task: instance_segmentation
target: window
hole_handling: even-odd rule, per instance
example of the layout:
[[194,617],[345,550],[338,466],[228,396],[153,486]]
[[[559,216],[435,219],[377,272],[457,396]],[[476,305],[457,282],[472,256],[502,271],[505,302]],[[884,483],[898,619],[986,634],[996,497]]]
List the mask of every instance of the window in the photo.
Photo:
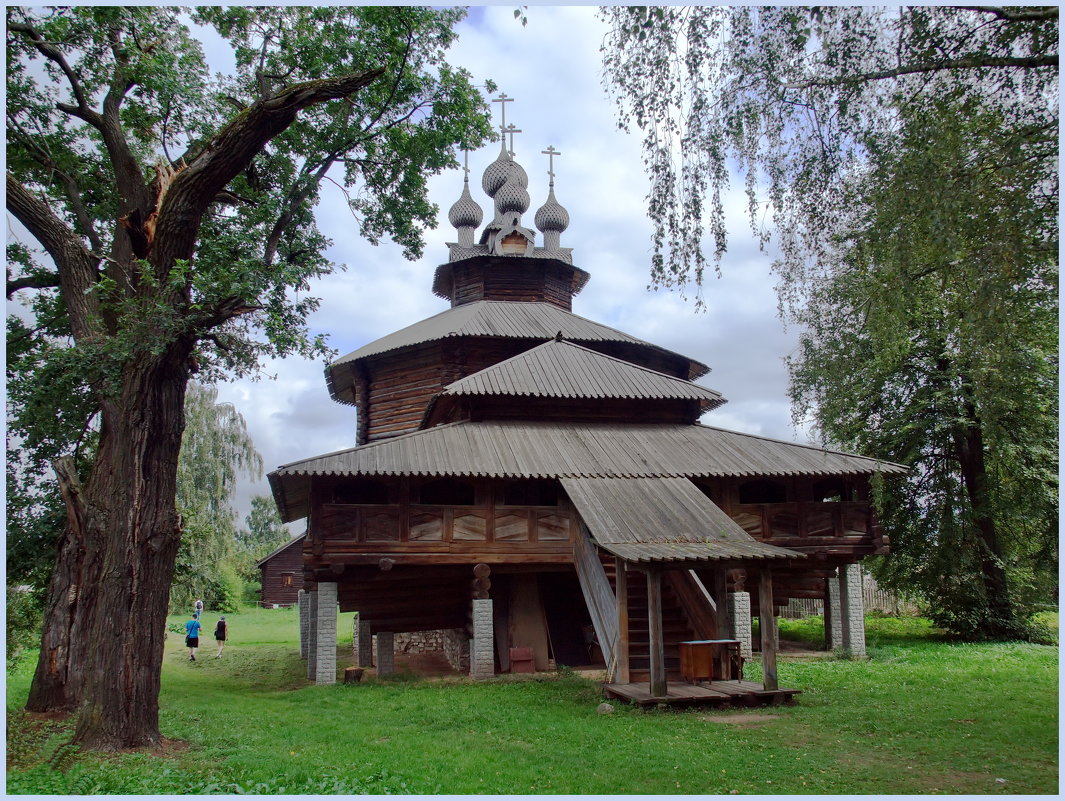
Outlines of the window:
[[785,485],[780,482],[767,479],[758,479],[743,483],[739,487],[739,503],[744,504],[782,503],[787,501],[787,493]]
[[291,588],[293,585],[294,577],[294,573],[288,572],[290,573],[282,573],[280,579],[281,577],[281,586],[284,588]]
[[558,506],[558,486],[554,481],[538,480],[514,481],[506,485],[504,489],[502,505],[510,506]]
[[848,498],[848,495],[843,480],[837,477],[823,479],[817,482],[813,486],[813,500],[817,502],[838,502]]
[[344,504],[388,504],[389,500],[387,484],[377,480],[362,478],[356,478],[337,485],[334,490],[334,502]]
[[460,506],[461,505],[473,505],[475,501],[474,489],[472,485],[462,481],[451,479],[443,479],[423,484],[417,494],[417,502],[423,504]]

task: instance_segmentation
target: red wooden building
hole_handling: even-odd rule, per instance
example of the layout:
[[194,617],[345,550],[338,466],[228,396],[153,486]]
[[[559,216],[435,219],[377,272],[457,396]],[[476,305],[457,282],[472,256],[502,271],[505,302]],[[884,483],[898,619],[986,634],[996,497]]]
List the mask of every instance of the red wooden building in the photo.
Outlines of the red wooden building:
[[263,606],[289,606],[298,602],[298,595],[303,586],[303,553],[305,534],[291,539],[255,563],[261,573],[261,585],[260,598]]
[[[710,370],[697,361],[574,314],[571,301],[590,278],[559,243],[569,218],[551,189],[534,218],[543,243],[520,220],[530,205],[525,172],[505,148],[483,174],[482,187],[494,204],[494,217],[475,237],[483,216],[467,185],[448,216],[459,234],[431,287],[452,308],[369,344],[329,365],[325,375],[333,399],[356,407],[356,447],[282,466],[269,476],[283,521],[308,518],[308,534],[302,542],[302,643],[310,675],[323,684],[335,681],[335,610],[359,611],[359,644],[377,634],[379,669],[388,670],[393,633],[450,630],[477,677],[511,669],[511,659],[531,657],[536,668],[601,660],[608,671],[610,693],[637,701],[671,697],[706,699],[777,694],[775,609],[794,597],[824,598],[834,644],[862,651],[859,559],[888,549],[869,504],[869,478],[906,468],[862,457],[738,433],[699,424],[700,416],[725,402],[720,393],[694,382]],[[751,614],[760,615],[764,683],[736,682],[735,650],[750,649]],[[710,676],[692,676],[691,653],[709,648],[715,667]],[[721,640],[704,648],[681,644]]]

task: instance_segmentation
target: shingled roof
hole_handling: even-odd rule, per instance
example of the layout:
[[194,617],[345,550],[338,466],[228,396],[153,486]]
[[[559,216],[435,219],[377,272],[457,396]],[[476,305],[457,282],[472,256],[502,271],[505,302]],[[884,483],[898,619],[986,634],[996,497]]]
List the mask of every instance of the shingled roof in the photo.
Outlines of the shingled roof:
[[758,542],[687,479],[662,477],[646,478],[581,478],[561,478],[561,483],[597,544],[605,550],[630,562],[681,561],[710,561],[726,559],[778,559],[805,558],[802,553]]
[[619,398],[642,399],[687,399],[700,401],[702,410],[706,411],[725,403],[724,397],[714,390],[600,353],[573,343],[556,339],[454,382],[446,387],[442,395],[492,395],[552,398],[611,399]]
[[698,425],[535,422],[513,421],[464,422],[444,425],[284,465],[268,476],[284,521],[294,520],[308,515],[311,475],[384,475],[492,477],[497,478],[771,476],[802,475],[836,475],[907,472],[904,466],[864,457]]
[[374,341],[332,362],[326,369],[327,382],[333,399],[353,404],[354,396],[344,377],[336,369],[348,363],[419,344],[455,337],[495,337],[545,341],[555,338],[560,331],[563,338],[580,343],[613,342],[642,346],[689,363],[689,379],[693,380],[707,374],[710,367],[692,359],[644,341],[613,328],[592,321],[548,303],[538,302],[479,301],[457,306]]

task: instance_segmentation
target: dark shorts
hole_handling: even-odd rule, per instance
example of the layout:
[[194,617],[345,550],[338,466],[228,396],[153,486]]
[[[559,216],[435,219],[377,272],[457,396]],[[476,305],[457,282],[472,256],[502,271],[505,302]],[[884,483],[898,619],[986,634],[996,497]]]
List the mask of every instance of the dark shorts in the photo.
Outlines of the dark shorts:
[[216,635],[215,639],[216,639],[217,642],[225,642],[226,639],[224,635],[220,637]]
[[195,648],[199,647],[199,637],[190,637],[186,636],[186,647]]

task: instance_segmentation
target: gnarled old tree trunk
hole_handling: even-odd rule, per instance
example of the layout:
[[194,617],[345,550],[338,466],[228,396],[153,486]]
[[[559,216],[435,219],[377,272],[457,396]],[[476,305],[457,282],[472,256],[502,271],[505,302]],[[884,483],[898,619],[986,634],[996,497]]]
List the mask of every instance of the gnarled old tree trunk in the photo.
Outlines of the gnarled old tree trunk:
[[[103,378],[96,387],[101,417],[100,441],[90,477],[82,489],[72,469],[60,477],[69,516],[50,589],[41,654],[30,697],[31,710],[78,710],[75,740],[82,746],[106,750],[153,745],[159,741],[158,698],[169,590],[180,540],[180,525],[176,507],[176,475],[184,423],[184,402],[190,359],[199,338],[246,311],[252,298],[226,297],[203,309],[190,306],[188,286],[170,282],[171,272],[180,261],[193,261],[203,216],[220,191],[305,107],[354,94],[384,73],[378,68],[356,74],[298,83],[253,104],[218,132],[186,168],[159,171],[159,183],[150,188],[119,121],[120,99],[109,94],[102,113],[80,106],[72,112],[97,129],[107,144],[124,213],[107,265],[43,199],[7,174],[7,206],[53,258],[76,346],[93,348],[117,339],[122,355],[105,366],[120,372],[117,392]],[[132,333],[144,320],[122,320],[117,299],[160,310],[170,327],[149,344]],[[97,282],[105,274],[114,278],[118,297],[108,306],[101,305]],[[38,38],[32,40],[46,58],[57,59],[55,48]],[[113,86],[120,94],[133,86],[124,80]]]
[[184,424],[184,398],[189,375],[187,365],[191,346],[174,345],[162,357],[141,360],[126,367],[121,396],[104,404],[100,446],[87,492],[85,573],[94,579],[95,589],[80,606],[78,618],[84,622],[84,630],[73,634],[86,638],[92,655],[84,660],[76,742],[90,748],[107,749],[153,745],[159,743],[158,700],[169,591],[180,540],[180,523],[175,503],[177,467]]
[[66,455],[55,461],[54,467],[67,510],[67,521],[58,544],[56,562],[49,584],[44,617],[40,654],[26,707],[30,712],[71,711],[80,699],[78,688],[79,670],[71,671],[71,666],[81,664],[81,660],[70,651],[75,647],[84,647],[84,640],[73,638],[73,632],[78,629],[77,616],[84,561],[84,499],[73,458]]

